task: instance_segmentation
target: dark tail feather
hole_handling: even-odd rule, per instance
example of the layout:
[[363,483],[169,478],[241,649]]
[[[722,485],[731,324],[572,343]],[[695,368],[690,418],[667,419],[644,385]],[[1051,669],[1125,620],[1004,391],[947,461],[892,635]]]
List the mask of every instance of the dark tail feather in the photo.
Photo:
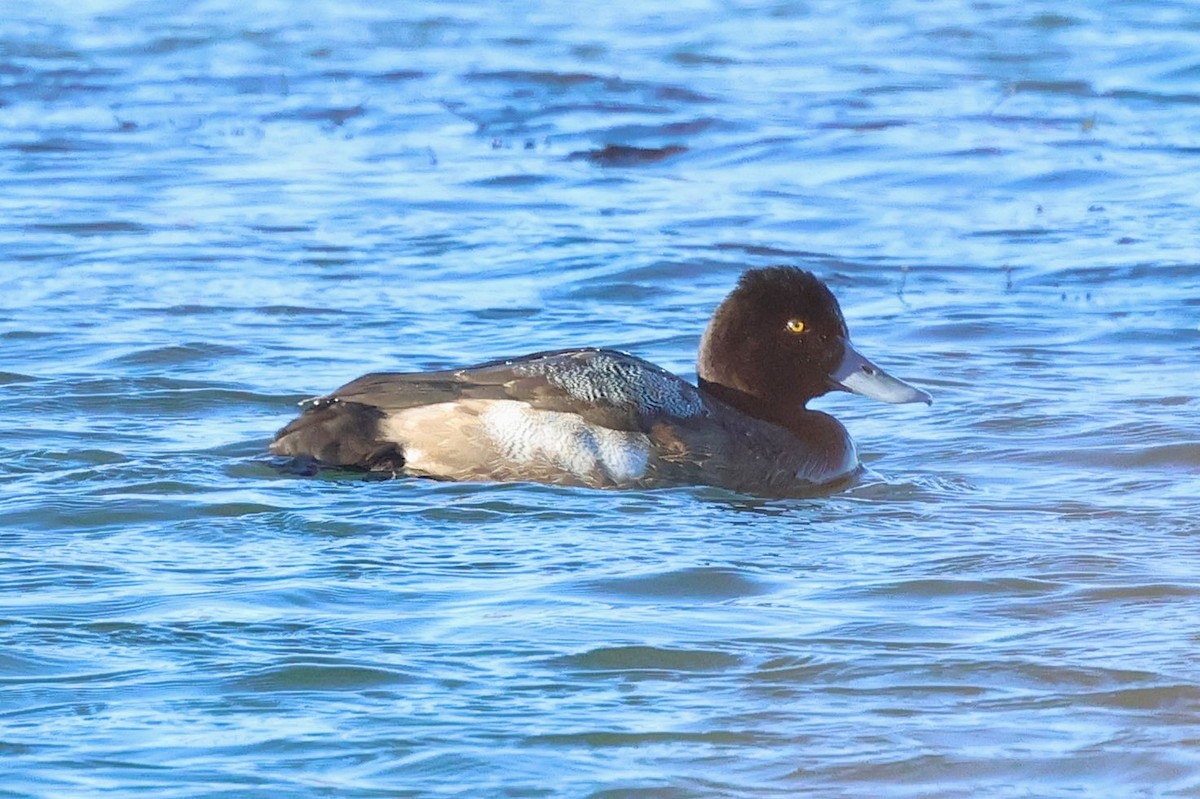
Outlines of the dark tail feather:
[[402,449],[398,444],[379,440],[378,435],[383,413],[377,408],[356,403],[333,402],[309,408],[278,432],[269,449],[273,454],[301,458],[310,458],[324,465],[396,472],[403,468],[404,460]]

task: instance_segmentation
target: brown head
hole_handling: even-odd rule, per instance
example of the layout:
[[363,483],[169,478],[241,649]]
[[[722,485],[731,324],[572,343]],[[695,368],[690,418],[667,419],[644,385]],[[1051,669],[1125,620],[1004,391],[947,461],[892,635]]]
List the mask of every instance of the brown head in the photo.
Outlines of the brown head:
[[784,423],[804,410],[807,401],[833,390],[847,390],[887,402],[932,402],[928,394],[883,372],[854,349],[838,302],[825,284],[812,273],[793,267],[770,267],[744,272],[737,285],[716,310],[702,339],[697,367],[701,387],[726,402],[754,416]]

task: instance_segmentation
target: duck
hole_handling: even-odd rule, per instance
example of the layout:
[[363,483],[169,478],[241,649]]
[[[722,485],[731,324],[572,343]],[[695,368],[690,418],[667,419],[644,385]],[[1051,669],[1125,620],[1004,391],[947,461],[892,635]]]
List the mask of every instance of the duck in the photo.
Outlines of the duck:
[[652,363],[622,351],[594,347],[546,351],[443,371],[370,373],[325,395],[304,401],[302,413],[276,433],[269,452],[315,466],[454,481],[528,482],[607,489],[646,489],[685,486],[709,486],[755,497],[804,497],[833,492],[853,482],[862,470],[855,445],[846,428],[830,414],[806,407],[810,401],[831,391],[846,391],[893,404],[933,402],[930,394],[885,372],[859,352],[852,343],[839,303],[826,284],[811,272],[791,265],[748,269],[713,313],[699,342],[696,385]]

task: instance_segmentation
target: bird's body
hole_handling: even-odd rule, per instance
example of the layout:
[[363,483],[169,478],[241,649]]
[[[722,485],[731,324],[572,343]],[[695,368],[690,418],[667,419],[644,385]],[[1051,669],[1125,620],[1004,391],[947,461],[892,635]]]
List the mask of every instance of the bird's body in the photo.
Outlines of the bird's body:
[[788,268],[750,271],[717,311],[701,345],[698,387],[636,356],[605,349],[560,350],[439,372],[368,374],[310,403],[304,412],[279,432],[270,449],[274,454],[310,459],[322,465],[453,480],[482,481],[526,481],[605,488],[647,488],[682,485],[712,485],[759,495],[803,495],[830,490],[853,476],[860,467],[852,440],[836,418],[804,408],[805,401],[836,386],[835,370],[845,366],[852,389],[890,401],[927,400],[929,396],[884,374],[852,350],[833,295],[811,274]]
[[281,431],[271,450],[277,454],[312,457],[323,464],[458,480],[529,481],[610,488],[644,488],[688,484],[711,484],[749,492],[765,480],[775,494],[820,486],[850,475],[858,464],[853,447],[839,447],[846,434],[840,423],[826,414],[809,411],[811,432],[826,440],[826,446],[799,449],[790,445],[794,436],[778,425],[741,414],[684,380],[632,355],[599,348],[544,353],[444,372],[369,374],[311,403],[312,407]]

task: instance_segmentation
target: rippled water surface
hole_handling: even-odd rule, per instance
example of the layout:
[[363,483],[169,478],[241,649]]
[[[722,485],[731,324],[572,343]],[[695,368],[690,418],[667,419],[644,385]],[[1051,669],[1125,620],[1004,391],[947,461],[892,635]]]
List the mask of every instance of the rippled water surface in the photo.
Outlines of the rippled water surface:
[[[698,2],[593,4],[174,2],[4,3],[0,48],[0,788],[2,796],[1050,797],[1200,796],[1200,227],[1200,9],[1194,3]],[[844,395],[818,402],[852,429],[869,470],[860,485],[823,500],[765,501],[702,488],[630,493],[295,474],[276,469],[264,447],[300,401],[370,370],[442,367],[554,347],[602,345],[626,349],[688,376],[707,315],[746,266],[803,265],[829,280],[863,351],[936,395],[932,408],[886,406]]]

